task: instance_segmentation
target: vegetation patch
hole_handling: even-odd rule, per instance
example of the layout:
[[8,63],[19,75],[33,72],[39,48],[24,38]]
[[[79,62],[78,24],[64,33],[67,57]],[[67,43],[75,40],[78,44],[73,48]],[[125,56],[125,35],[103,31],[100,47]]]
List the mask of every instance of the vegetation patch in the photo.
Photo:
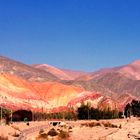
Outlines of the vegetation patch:
[[87,104],[86,106],[83,102],[79,108],[78,107],[77,114],[78,112],[77,116],[79,120],[86,120],[93,119],[97,120],[104,119],[112,119],[119,118],[119,116],[120,112],[116,109],[117,110],[112,110],[109,108],[102,110],[98,109],[98,108],[96,109]]
[[59,139],[65,139],[69,138],[69,133],[66,131],[61,130],[58,136],[59,136]]
[[51,128],[47,134],[51,136],[57,136],[58,134],[58,133],[53,127],[52,130]]
[[101,123],[97,122],[92,122],[88,123],[84,123],[80,125],[82,126],[91,127],[101,126]]
[[13,132],[15,133],[11,136],[15,137],[19,137],[20,134],[17,132]]
[[101,123],[105,126],[104,127],[114,128],[118,128],[118,126],[113,124],[109,122],[103,122]]
[[89,127],[93,128],[91,127],[102,126],[103,126],[107,128],[118,128],[118,126],[113,124],[109,122],[100,122],[102,123],[96,122],[91,122],[89,123],[84,123],[80,125],[82,126]]
[[39,134],[40,134],[44,133],[44,129],[40,129]]
[[37,140],[48,140],[48,134],[44,133],[40,134],[39,135],[36,139]]

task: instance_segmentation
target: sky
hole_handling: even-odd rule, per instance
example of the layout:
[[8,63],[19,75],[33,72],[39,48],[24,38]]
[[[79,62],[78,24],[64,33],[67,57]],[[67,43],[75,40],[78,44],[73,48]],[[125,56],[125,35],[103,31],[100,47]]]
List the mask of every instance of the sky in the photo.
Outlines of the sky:
[[46,63],[61,68],[86,71],[94,71],[102,68],[118,66],[130,63],[135,60],[140,59],[140,0],[0,0],[0,55],[8,57],[26,64],[39,64]]

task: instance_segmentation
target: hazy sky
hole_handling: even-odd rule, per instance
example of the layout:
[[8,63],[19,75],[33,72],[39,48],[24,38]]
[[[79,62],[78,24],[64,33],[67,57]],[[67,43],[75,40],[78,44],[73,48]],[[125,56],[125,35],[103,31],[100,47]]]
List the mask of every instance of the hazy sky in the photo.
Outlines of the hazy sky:
[[45,63],[62,68],[73,69],[87,71],[91,71],[99,69],[105,67],[110,67],[125,64],[137,59],[140,59],[140,0],[0,0],[0,55],[6,56],[20,61],[29,64],[41,63]]

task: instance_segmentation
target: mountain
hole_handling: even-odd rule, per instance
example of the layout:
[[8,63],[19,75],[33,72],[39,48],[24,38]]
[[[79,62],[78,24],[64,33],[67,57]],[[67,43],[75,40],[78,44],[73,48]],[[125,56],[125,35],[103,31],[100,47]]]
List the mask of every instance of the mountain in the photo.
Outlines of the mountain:
[[72,77],[72,80],[74,80],[79,77],[90,73],[86,72],[75,70],[61,69],[61,70],[71,77]]
[[0,61],[0,106],[8,108],[15,110],[20,109],[26,109],[36,111],[50,111],[56,112],[64,110],[70,107],[77,108],[80,104],[85,103],[90,103],[92,107],[102,109],[108,108],[112,109],[118,109],[122,111],[126,104],[131,102],[134,99],[140,99],[140,62],[139,60],[127,65],[121,66],[119,67],[102,69],[98,71],[94,72],[88,73],[77,71],[65,70],[61,69],[45,64],[36,65],[30,66],[8,58],[0,56]]
[[3,73],[7,73],[15,75],[21,77],[30,81],[55,81],[59,79],[54,75],[49,72],[47,72],[43,70],[37,69],[30,66],[14,60],[1,56],[0,57],[0,72]]
[[127,65],[117,68],[116,70],[124,75],[129,78],[135,80],[140,80],[140,60],[136,60],[138,61],[135,61]]
[[119,67],[104,69],[84,75],[78,78],[73,81],[63,81],[64,84],[79,86],[83,87],[85,90],[89,91],[93,91],[100,92],[104,95],[106,95],[110,96],[115,99],[117,97],[120,95],[125,94],[131,94],[135,96],[140,97],[140,78],[139,80],[140,72],[140,60],[136,61],[133,61],[135,62]]
[[68,107],[69,107],[73,106],[72,107],[76,108],[80,107],[80,105],[84,103],[85,104],[90,104],[91,107],[97,108],[101,110],[108,109],[113,110],[117,109],[118,110],[123,111],[123,110],[127,104],[131,102],[134,99],[136,99],[136,97],[129,94],[124,94],[115,99],[113,99],[109,96],[105,96],[98,92],[90,92],[84,91],[79,94],[73,99],[68,103]]
[[105,96],[98,92],[88,92],[81,88],[73,86],[64,85],[60,83],[56,82],[30,82],[26,80],[13,75],[7,74],[0,74],[0,106],[11,109],[15,110],[20,109],[25,109],[34,111],[57,112],[64,110],[70,107],[74,107],[75,109],[78,107],[84,102],[85,104],[90,103],[92,107],[101,109],[110,108],[111,110],[116,109],[120,109],[124,108],[126,104],[136,97],[129,95],[124,95],[116,100],[111,99],[111,97]]
[[117,72],[123,75],[124,76],[125,76],[130,79],[135,80],[140,80],[140,60],[137,60],[127,65],[122,66],[118,67],[110,68],[105,68],[94,72],[88,73],[84,75],[80,76],[75,80],[77,80],[82,81],[80,80],[84,81],[87,81],[99,76],[104,75],[108,73],[116,72],[117,74]]
[[67,104],[69,101],[77,96],[77,94],[81,93],[83,90],[82,88],[78,88],[78,87],[64,85],[60,83],[54,82],[30,82],[26,80],[13,75],[7,74],[0,74],[0,102],[1,100],[0,104],[1,106],[16,110],[17,109],[22,109],[39,110],[49,111],[51,109],[62,106],[67,106]]
[[83,75],[88,74],[88,73],[80,71],[73,70],[61,69],[57,68],[53,66],[51,66],[47,64],[36,64],[32,66],[35,67],[35,68],[43,70],[47,72],[51,73],[57,77],[62,80],[74,80],[79,77]]
[[53,66],[51,66],[47,64],[37,64],[32,66],[38,69],[43,70],[47,72],[51,73],[57,77],[62,80],[73,80],[73,77],[72,77],[67,74],[62,70]]

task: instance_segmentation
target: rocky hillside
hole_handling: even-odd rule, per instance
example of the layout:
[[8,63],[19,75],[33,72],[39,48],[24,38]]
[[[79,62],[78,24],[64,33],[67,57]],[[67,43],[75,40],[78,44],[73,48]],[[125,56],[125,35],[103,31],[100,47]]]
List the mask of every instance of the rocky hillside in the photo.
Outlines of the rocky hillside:
[[90,91],[95,91],[100,92],[104,95],[108,95],[114,98],[118,97],[119,95],[126,94],[130,94],[135,96],[140,97],[140,82],[139,78],[140,74],[140,61],[136,61],[132,63],[124,66],[107,69],[103,69],[93,73],[82,76],[73,81],[63,81],[63,83],[70,85],[82,86],[85,90]]
[[[77,108],[81,103],[90,103],[93,107],[102,109],[106,108],[122,110],[126,104],[137,98],[138,100],[140,97],[140,81],[139,77],[140,73],[140,61],[136,61],[128,65],[123,66],[114,68],[107,69],[103,69],[92,73],[87,73],[76,71],[62,70],[46,64],[30,66],[21,63],[10,59],[5,57],[0,57],[0,106],[7,107],[13,109],[30,109],[36,111],[57,111],[71,107]],[[80,75],[80,77],[75,77],[78,76]]]
[[66,73],[60,69],[53,66],[51,66],[47,64],[35,64],[37,65],[33,65],[33,67],[38,69],[43,70],[47,72],[51,73],[57,77],[62,80],[73,80],[73,77],[69,76],[70,75]]
[[77,87],[64,85],[60,83],[54,82],[30,82],[24,79],[17,77],[13,75],[7,74],[1,74],[0,77],[0,105],[6,107],[14,109],[26,109],[39,110],[44,109],[45,111],[58,107],[63,106],[67,106],[67,103],[74,98],[80,93],[84,90],[83,89]]
[[37,69],[30,66],[14,60],[1,56],[0,57],[0,72],[2,73],[6,73],[14,75],[21,77],[30,81],[54,81],[59,79],[54,75],[49,72],[47,72],[43,70]]
[[5,74],[1,74],[0,77],[0,106],[7,108],[9,108],[15,110],[20,109],[24,109],[36,111],[43,111],[47,112],[58,111],[62,111],[62,109],[65,109],[70,107],[74,107],[75,109],[81,105],[83,103],[88,104],[89,102],[92,107],[102,109],[109,108],[113,110],[114,109],[118,109],[120,110],[124,108],[126,104],[132,101],[132,99],[135,99],[135,97],[130,95],[124,95],[120,97],[115,100],[108,96],[102,95],[101,93],[97,92],[88,92],[86,91],[82,88],[71,86],[64,85],[60,83],[54,82],[30,82],[24,79],[17,77],[13,75]]

